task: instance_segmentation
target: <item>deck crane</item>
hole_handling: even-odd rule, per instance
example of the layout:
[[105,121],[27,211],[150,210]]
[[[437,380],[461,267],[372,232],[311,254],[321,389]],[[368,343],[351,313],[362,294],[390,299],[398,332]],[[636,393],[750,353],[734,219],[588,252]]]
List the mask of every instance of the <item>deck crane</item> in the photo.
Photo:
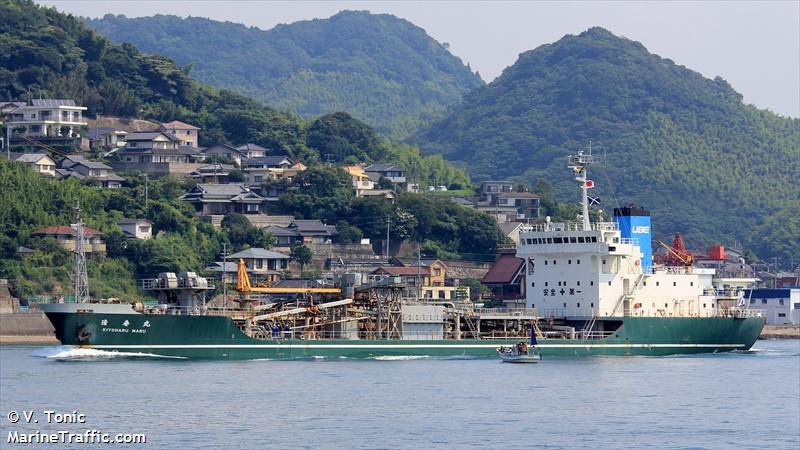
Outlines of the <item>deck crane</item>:
[[688,267],[693,265],[693,255],[689,252],[686,249],[683,239],[679,233],[676,233],[671,246],[659,240],[658,244],[665,248],[668,253],[665,260],[666,264],[670,266],[678,266],[682,265]]

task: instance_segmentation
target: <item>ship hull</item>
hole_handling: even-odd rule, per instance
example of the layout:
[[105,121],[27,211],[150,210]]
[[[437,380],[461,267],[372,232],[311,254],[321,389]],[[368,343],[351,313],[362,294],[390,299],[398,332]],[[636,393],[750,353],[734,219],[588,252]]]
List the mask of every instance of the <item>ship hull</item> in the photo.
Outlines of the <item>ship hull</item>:
[[[418,357],[466,358],[496,358],[495,349],[501,345],[514,345],[522,338],[497,339],[431,340],[362,340],[326,339],[315,340],[285,339],[257,340],[244,335],[231,319],[220,316],[179,316],[140,314],[110,314],[59,312],[45,312],[56,329],[56,336],[63,344],[111,351],[141,353],[193,359],[263,359]],[[611,335],[603,339],[540,339],[538,345],[543,356],[655,356],[748,350],[757,339],[764,325],[764,319],[756,317],[743,318],[715,317],[711,318],[624,318],[620,327]]]

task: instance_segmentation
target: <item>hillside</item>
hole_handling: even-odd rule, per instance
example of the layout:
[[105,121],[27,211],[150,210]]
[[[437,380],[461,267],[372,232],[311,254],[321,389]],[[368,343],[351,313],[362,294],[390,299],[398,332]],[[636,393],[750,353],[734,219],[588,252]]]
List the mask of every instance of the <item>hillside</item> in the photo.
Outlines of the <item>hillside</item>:
[[427,35],[423,29],[391,15],[374,15],[367,12],[344,11],[327,19],[317,19],[278,26],[268,31],[233,23],[193,17],[185,18],[160,15],[141,18],[107,15],[101,19],[89,20],[89,26],[116,42],[130,42],[145,52],[167,55],[183,66],[191,66],[192,75],[213,86],[233,90],[282,110],[291,110],[306,118],[345,110],[385,134],[401,138],[451,105],[458,102],[464,93],[483,84],[480,78],[442,45]]
[[660,238],[679,230],[699,245],[738,241],[762,257],[778,256],[785,262],[800,253],[800,201],[795,179],[800,170],[800,120],[784,118],[742,103],[742,96],[720,77],[712,80],[647,51],[640,43],[616,36],[602,28],[593,28],[577,36],[569,35],[556,42],[521,54],[518,61],[493,82],[470,93],[452,112],[415,138],[424,152],[438,153],[469,168],[474,179],[514,177],[530,183],[547,178],[555,182],[561,198],[578,199],[565,164],[567,155],[585,148],[591,139],[597,152],[607,155],[607,164],[591,171],[606,210],[621,203],[635,202],[653,210],[655,234]]

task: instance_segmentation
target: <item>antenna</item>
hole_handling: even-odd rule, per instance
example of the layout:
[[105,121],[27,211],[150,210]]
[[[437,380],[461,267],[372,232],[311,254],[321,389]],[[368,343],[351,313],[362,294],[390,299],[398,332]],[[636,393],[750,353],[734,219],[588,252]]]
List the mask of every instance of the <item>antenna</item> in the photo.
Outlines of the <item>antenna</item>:
[[588,166],[592,164],[602,163],[602,158],[592,155],[592,143],[590,139],[588,147],[588,155],[580,150],[576,156],[570,155],[568,158],[568,167],[572,169],[576,175],[575,180],[579,182],[582,195],[581,199],[582,209],[582,218],[583,230],[587,231],[591,229],[589,217],[588,198],[588,189],[594,187],[594,183],[587,179]]
[[84,233],[83,223],[80,214],[79,201],[73,209],[76,219],[75,227],[76,231],[75,264],[74,271],[74,281],[75,303],[87,303],[89,300],[89,293],[88,276],[86,264]]

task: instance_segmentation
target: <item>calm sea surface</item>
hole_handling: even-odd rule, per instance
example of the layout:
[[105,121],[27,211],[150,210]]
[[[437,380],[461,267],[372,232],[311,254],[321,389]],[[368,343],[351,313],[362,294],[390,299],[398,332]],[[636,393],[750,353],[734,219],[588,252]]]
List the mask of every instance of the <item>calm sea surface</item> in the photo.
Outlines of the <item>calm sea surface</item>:
[[[137,357],[86,356],[63,347],[0,347],[0,448],[36,448],[29,445],[7,444],[9,431],[41,432],[98,430],[110,433],[146,433],[148,442],[143,448],[163,449],[298,448],[499,448],[737,448],[800,449],[800,340],[759,341],[752,352],[657,358],[624,358],[546,359],[538,365],[512,365],[493,360],[325,360],[299,361],[196,362]],[[44,410],[85,413],[86,424],[45,424]],[[7,416],[10,411],[33,411],[40,424],[10,423]],[[96,448],[127,448],[123,445],[92,446]]]

